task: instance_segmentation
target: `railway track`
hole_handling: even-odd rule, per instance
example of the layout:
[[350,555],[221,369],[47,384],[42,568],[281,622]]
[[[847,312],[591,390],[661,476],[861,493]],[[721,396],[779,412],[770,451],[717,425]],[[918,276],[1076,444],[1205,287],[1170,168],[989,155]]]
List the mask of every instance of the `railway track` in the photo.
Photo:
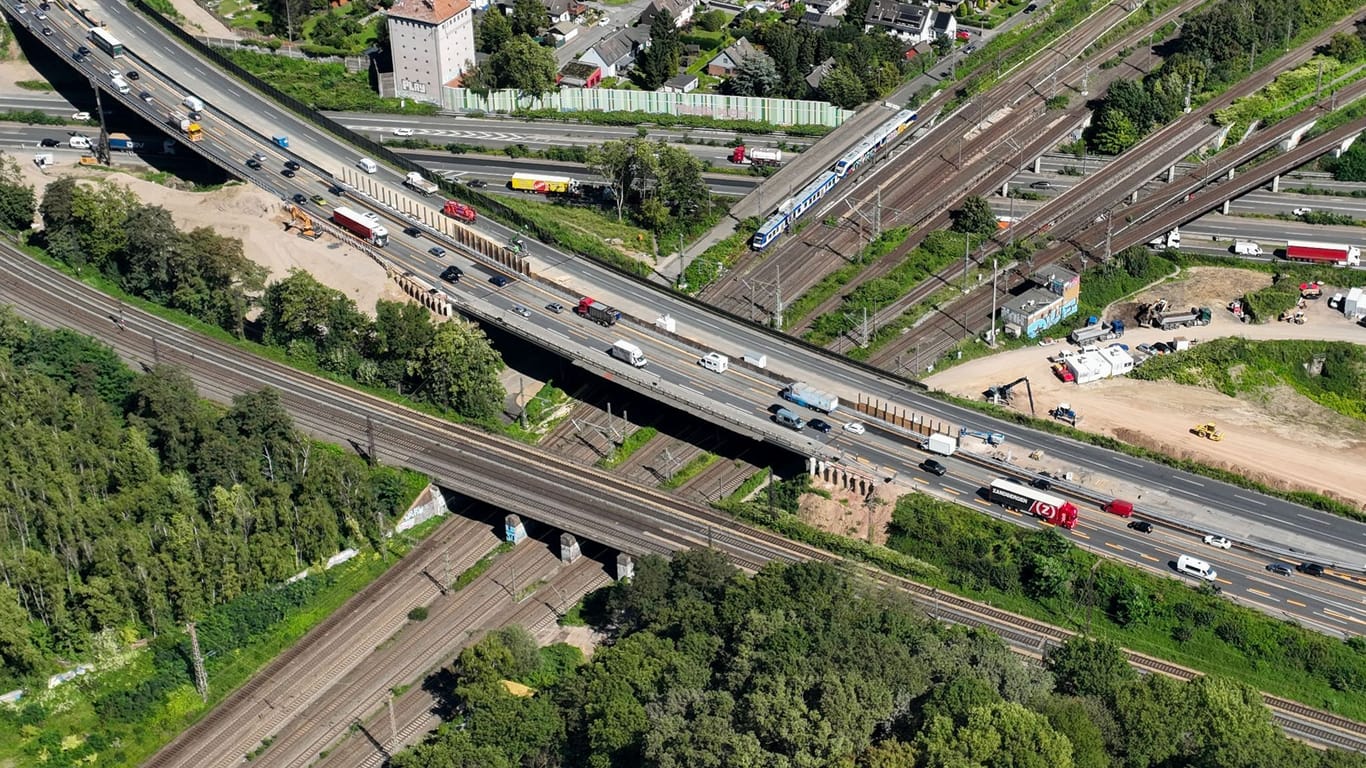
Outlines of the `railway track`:
[[[1039,654],[1068,631],[843,561],[830,553],[737,523],[728,516],[652,488],[634,487],[546,452],[462,426],[444,423],[342,386],[259,359],[137,311],[130,314],[126,331],[116,331],[111,320],[119,312],[116,301],[50,270],[8,247],[0,249],[0,297],[39,322],[102,337],[121,355],[137,364],[158,360],[179,365],[216,400],[265,386],[274,387],[302,429],[343,444],[363,439],[368,420],[375,424],[374,441],[383,460],[423,471],[449,487],[475,498],[485,498],[493,487],[500,506],[611,546],[639,554],[710,545],[729,555],[738,566],[753,570],[770,561],[794,562],[808,560],[842,563],[874,580],[904,591],[938,618],[994,628],[1023,653]],[[1366,749],[1366,726],[1352,723],[1347,735]],[[1342,718],[1326,713],[1313,721],[1314,727],[1334,729]]]
[[[848,214],[846,206],[862,207],[872,202],[877,189],[893,189],[883,202],[889,212],[883,215],[884,228],[905,223],[920,228],[942,215],[978,186],[986,167],[982,162],[965,168],[962,159],[1000,148],[1016,131],[1036,137],[1022,151],[1041,153],[1057,142],[1040,140],[1043,124],[1066,123],[1063,133],[1080,118],[1082,110],[1048,113],[1042,107],[1045,97],[1040,89],[1058,78],[1065,83],[1081,80],[1090,65],[1078,59],[1100,34],[1122,22],[1131,11],[1112,3],[1059,41],[1054,47],[1035,56],[1008,79],[924,133],[912,143],[904,142],[887,158],[866,168],[858,179],[843,184],[846,193],[826,202],[804,219],[808,223],[802,233],[790,235],[774,249],[741,265],[701,294],[704,300],[746,316],[745,288],[757,284],[777,284],[780,272],[785,295],[802,293],[837,265],[847,262],[862,246],[862,232],[850,224],[859,220]],[[1140,38],[1145,38],[1186,11],[1199,5],[1199,0],[1187,0],[1087,57],[1087,61],[1109,59]],[[943,92],[919,111],[931,115],[954,97]],[[827,227],[816,224],[830,211],[840,214],[840,227]],[[1097,70],[1095,76],[1105,81],[1119,76],[1124,69]],[[772,311],[772,306],[760,305],[761,311]],[[915,160],[907,163],[905,156],[914,154]],[[984,120],[992,124],[978,130]]]

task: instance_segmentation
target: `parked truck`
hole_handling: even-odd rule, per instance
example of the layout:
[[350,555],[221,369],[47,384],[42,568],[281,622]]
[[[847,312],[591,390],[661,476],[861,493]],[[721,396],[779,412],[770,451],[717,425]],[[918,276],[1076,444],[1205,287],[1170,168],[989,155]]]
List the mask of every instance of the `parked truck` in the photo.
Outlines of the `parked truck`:
[[621,318],[621,313],[613,308],[590,297],[583,297],[575,308],[575,313],[585,318],[604,326],[611,326],[617,323]]
[[1122,337],[1125,330],[1125,325],[1123,321],[1117,319],[1109,323],[1104,323],[1093,317],[1087,326],[1073,330],[1069,336],[1071,342],[1078,345],[1083,345],[1099,341],[1104,341]]
[[613,346],[611,352],[614,357],[637,368],[644,367],[647,363],[646,359],[640,347],[630,342],[623,340],[617,340]]
[[920,443],[923,450],[945,456],[951,456],[957,451],[957,441],[954,437],[938,433],[933,433]]
[[777,149],[757,147],[751,148],[741,145],[734,148],[731,157],[731,162],[737,164],[751,164],[757,166],[779,167],[782,163],[782,151]]
[[1165,235],[1157,238],[1148,243],[1149,247],[1156,249],[1172,249],[1179,248],[1181,241],[1179,228],[1175,228]]
[[439,185],[426,179],[419,172],[408,172],[405,178],[404,185],[425,195],[430,195],[438,193],[440,189]]
[[1288,241],[1286,249],[1286,259],[1296,261],[1329,264],[1340,266],[1360,266],[1360,249],[1356,246],[1333,244],[1323,244],[1300,241]]
[[1007,480],[999,479],[993,481],[987,489],[990,501],[1005,507],[1029,513],[1059,527],[1070,529],[1075,528],[1078,512],[1074,505],[1062,498],[1035,488]]
[[143,148],[143,144],[130,138],[126,133],[117,132],[108,134],[108,148],[112,151],[134,151]]
[[452,218],[471,223],[475,222],[477,218],[477,212],[473,207],[461,202],[453,200],[447,200],[444,204],[442,210],[443,214]]
[[795,382],[782,391],[782,397],[791,402],[827,414],[834,413],[839,407],[839,400],[837,396],[814,389],[804,382]]
[[332,221],[358,237],[380,248],[387,244],[389,237],[388,230],[381,224],[377,215],[372,212],[359,213],[345,206],[339,206],[333,210]]
[[1155,316],[1151,327],[1167,330],[1181,327],[1209,325],[1212,318],[1212,310],[1207,307],[1193,307],[1185,311],[1166,312]]
[[173,112],[168,114],[166,120],[167,124],[178,129],[189,141],[202,141],[202,128],[197,122],[180,113]]
[[511,177],[510,185],[513,190],[543,194],[559,193],[566,194],[577,191],[579,182],[573,178],[553,175],[522,173],[516,173]]

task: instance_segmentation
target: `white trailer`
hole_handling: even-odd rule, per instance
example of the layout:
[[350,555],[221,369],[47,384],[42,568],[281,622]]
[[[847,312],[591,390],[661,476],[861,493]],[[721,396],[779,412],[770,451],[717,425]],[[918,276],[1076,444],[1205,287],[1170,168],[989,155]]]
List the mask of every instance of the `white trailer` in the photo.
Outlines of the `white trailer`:
[[933,433],[920,444],[923,450],[945,456],[951,456],[957,449],[957,439],[951,436],[938,433]]
[[623,340],[617,340],[614,344],[611,351],[614,357],[635,367],[640,368],[645,366],[647,362],[642,350],[636,344]]

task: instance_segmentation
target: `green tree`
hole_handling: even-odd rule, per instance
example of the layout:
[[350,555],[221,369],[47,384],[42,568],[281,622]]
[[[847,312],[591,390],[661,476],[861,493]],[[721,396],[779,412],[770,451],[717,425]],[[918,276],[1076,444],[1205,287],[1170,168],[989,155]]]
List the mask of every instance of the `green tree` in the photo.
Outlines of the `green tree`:
[[1346,32],[1340,32],[1333,35],[1329,42],[1323,49],[1324,53],[1344,64],[1351,64],[1356,62],[1366,55],[1366,44],[1359,35]]
[[[539,0],[515,0],[510,18],[510,25],[513,35],[524,35],[533,37],[549,26],[549,15],[545,4]],[[490,8],[490,13],[498,13],[497,7]]]
[[36,211],[37,201],[33,186],[24,184],[20,170],[14,158],[7,154],[0,153],[0,227],[11,230],[24,231],[32,228]]
[[991,706],[974,708],[961,728],[945,717],[935,717],[920,735],[916,748],[923,754],[925,768],[964,768],[968,766],[981,766],[985,768],[1073,768],[1071,745],[1065,737],[1053,730],[1046,718],[1016,703],[1002,702]]
[[932,47],[937,56],[942,58],[947,56],[952,52],[954,44],[953,39],[947,36],[942,35],[935,38],[932,43]]
[[[531,95],[540,95],[554,90],[556,86],[557,65],[553,51],[537,43],[525,34],[518,34],[489,57],[486,66],[491,74],[495,87],[515,89]],[[532,0],[541,8],[539,0]]]
[[451,409],[462,416],[476,420],[492,419],[502,410],[505,393],[498,379],[503,364],[479,328],[471,323],[452,321],[439,324],[430,344],[418,353],[416,360],[410,366],[409,374],[419,379],[422,396],[434,403]]
[[1335,179],[1341,181],[1366,181],[1366,142],[1357,141],[1343,154],[1328,165]]
[[673,15],[667,10],[661,10],[650,23],[650,44],[638,56],[632,77],[643,90],[656,90],[677,73],[681,59],[682,45]]
[[715,32],[719,31],[725,27],[728,21],[728,15],[723,11],[719,9],[712,9],[696,15],[695,22],[703,29],[709,32]]
[[843,109],[853,109],[866,101],[868,96],[868,90],[856,71],[844,65],[839,65],[829,72],[821,82],[820,89],[829,102]]
[[1055,677],[1058,691],[1067,695],[1112,697],[1119,688],[1131,682],[1137,677],[1119,645],[1108,639],[1074,636],[1049,652],[1045,658],[1046,665]]
[[772,59],[765,55],[759,54],[744,57],[736,68],[734,74],[728,82],[729,90],[736,95],[747,96],[767,96],[776,91],[780,84],[780,77]]
[[951,212],[952,224],[952,230],[956,232],[986,236],[995,233],[997,229],[997,221],[995,215],[986,199],[976,194],[965,198],[962,207]]
[[1102,109],[1091,130],[1091,144],[1098,153],[1116,156],[1139,141],[1141,134],[1131,118],[1124,111],[1107,107]]
[[19,593],[5,582],[0,581],[0,674],[0,679],[7,679],[13,683],[44,670],[46,666],[39,648],[35,645],[29,623],[29,617],[21,605]]
[[480,51],[491,54],[496,52],[514,36],[513,25],[507,16],[495,5],[486,10],[482,16],[477,31],[478,46]]

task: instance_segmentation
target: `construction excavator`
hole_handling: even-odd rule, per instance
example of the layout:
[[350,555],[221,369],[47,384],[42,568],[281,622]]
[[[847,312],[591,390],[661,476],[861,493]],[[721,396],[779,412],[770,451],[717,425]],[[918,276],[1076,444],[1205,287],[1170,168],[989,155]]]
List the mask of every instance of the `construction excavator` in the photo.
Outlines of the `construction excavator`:
[[1168,308],[1168,301],[1163,298],[1152,303],[1140,305],[1137,312],[1137,319],[1140,326],[1150,326],[1159,320],[1161,316]]
[[300,237],[312,240],[316,239],[322,234],[314,226],[312,218],[296,205],[290,203],[287,207],[291,220],[285,226],[286,230],[294,229]]
[[1222,433],[1218,431],[1215,424],[1210,423],[1194,426],[1190,431],[1197,436],[1206,438],[1212,441],[1221,441],[1223,438]]
[[1006,384],[989,387],[984,393],[986,399],[996,404],[1004,403],[1009,404],[1012,400],[1012,388],[1021,383],[1025,384],[1029,401],[1031,416],[1036,415],[1035,406],[1029,381],[1025,376]]

